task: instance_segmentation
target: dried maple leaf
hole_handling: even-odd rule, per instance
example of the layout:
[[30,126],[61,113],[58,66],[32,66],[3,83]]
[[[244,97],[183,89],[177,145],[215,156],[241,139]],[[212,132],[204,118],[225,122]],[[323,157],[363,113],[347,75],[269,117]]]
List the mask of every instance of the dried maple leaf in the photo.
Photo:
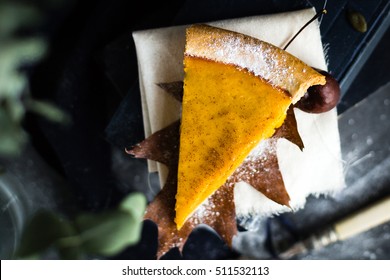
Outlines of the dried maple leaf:
[[173,96],[174,98],[180,102],[182,102],[183,96],[183,81],[173,81],[175,82],[163,83],[158,83],[157,85]]
[[132,155],[137,158],[143,158],[153,160],[167,165],[170,169],[177,165],[178,159],[178,150],[180,134],[179,135],[180,127],[180,122],[178,121],[165,128],[161,130],[156,132],[138,144],[137,144],[129,150],[126,150],[127,153]]
[[286,118],[282,126],[278,128],[275,132],[273,136],[273,138],[284,138],[291,142],[299,147],[302,152],[304,148],[304,145],[299,133],[297,126],[297,122],[295,117],[294,110],[292,106],[291,105],[289,109],[288,109]]
[[[181,252],[189,235],[198,224],[206,224],[215,230],[230,247],[234,236],[237,232],[236,216],[233,193],[234,183],[244,180],[269,198],[282,205],[289,205],[289,197],[284,185],[283,179],[279,169],[276,152],[276,143],[279,138],[285,138],[294,143],[302,149],[303,143],[299,135],[293,109],[289,109],[285,122],[275,133],[273,137],[267,140],[268,144],[263,150],[253,152],[216,192],[209,197],[188,219],[179,231],[174,221],[175,215],[175,197],[177,189],[177,178],[180,132],[180,122],[178,121],[167,127],[153,134],[127,152],[139,158],[144,158],[154,160],[166,164],[169,169],[169,173],[165,185],[146,210],[145,218],[154,221],[158,227],[158,236],[159,242],[157,256],[159,258],[171,249],[177,247]],[[180,101],[182,100],[182,82],[157,84]]]

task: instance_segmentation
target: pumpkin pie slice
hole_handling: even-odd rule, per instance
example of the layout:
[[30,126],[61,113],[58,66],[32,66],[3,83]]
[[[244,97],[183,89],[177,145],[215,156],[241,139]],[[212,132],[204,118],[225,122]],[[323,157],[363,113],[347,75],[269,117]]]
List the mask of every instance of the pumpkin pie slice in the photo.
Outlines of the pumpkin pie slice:
[[254,147],[262,140],[271,137],[276,129],[283,123],[288,107],[299,100],[310,86],[318,84],[325,84],[325,77],[292,55],[266,42],[238,33],[206,25],[194,25],[186,29],[186,46],[184,56],[184,92],[182,108],[178,173],[178,182],[176,198],[176,216],[175,220],[178,230],[182,227],[186,220],[202,202],[217,190],[243,161]]

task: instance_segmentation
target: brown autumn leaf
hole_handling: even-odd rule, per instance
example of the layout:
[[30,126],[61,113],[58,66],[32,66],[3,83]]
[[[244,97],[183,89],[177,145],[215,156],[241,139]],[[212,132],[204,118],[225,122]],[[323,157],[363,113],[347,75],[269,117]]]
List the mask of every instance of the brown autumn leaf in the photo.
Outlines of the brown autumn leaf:
[[247,183],[270,199],[279,204],[289,206],[290,198],[286,190],[279,167],[276,152],[276,148],[277,138],[272,138],[270,139],[264,140],[267,144],[265,149],[256,154],[252,154],[246,158],[242,164],[236,169],[232,175],[228,178],[227,183],[233,185],[239,182],[245,182]]
[[292,106],[291,105],[289,109],[288,109],[286,118],[282,126],[277,129],[274,134],[273,137],[279,139],[279,138],[283,138],[298,146],[302,152],[304,148],[304,144],[299,133],[297,126],[297,122],[295,117],[294,110]]
[[[145,218],[153,221],[157,224],[159,244],[156,257],[159,258],[175,246],[181,252],[185,243],[193,229],[198,225],[205,224],[213,228],[231,248],[233,236],[237,233],[235,206],[233,194],[234,182],[245,181],[269,198],[282,205],[289,205],[289,196],[285,188],[282,176],[279,169],[276,152],[276,143],[279,138],[285,138],[303,149],[303,143],[299,135],[293,109],[289,109],[285,122],[275,133],[273,137],[267,140],[268,143],[261,152],[251,154],[226,182],[197,209],[180,230],[178,230],[174,221],[175,215],[175,197],[177,189],[177,176],[180,134],[180,122],[178,121],[163,129],[153,134],[126,152],[138,158],[144,158],[158,161],[167,165],[169,169],[168,178],[163,188],[147,208]],[[180,101],[182,96],[182,82],[157,84]]]
[[178,160],[178,153],[180,122],[178,121],[173,123],[167,127],[161,130],[156,132],[141,142],[137,144],[129,150],[126,150],[127,153],[132,155],[137,158],[142,158],[157,161],[166,165],[170,168],[177,164]]
[[173,81],[175,82],[163,83],[158,83],[157,85],[168,93],[172,95],[174,98],[180,102],[182,102],[183,94],[183,81]]

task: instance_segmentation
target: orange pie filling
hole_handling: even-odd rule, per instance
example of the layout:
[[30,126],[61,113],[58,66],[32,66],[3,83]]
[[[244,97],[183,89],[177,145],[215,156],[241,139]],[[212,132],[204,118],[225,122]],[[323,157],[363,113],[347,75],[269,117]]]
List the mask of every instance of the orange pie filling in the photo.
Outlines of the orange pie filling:
[[[178,173],[178,184],[176,198],[176,215],[175,220],[178,230],[182,227],[188,217],[196,210],[198,206],[217,190],[244,160],[253,148],[257,146],[261,140],[271,137],[275,131],[284,121],[288,107],[299,99],[310,85],[326,83],[324,77],[293,56],[273,46],[248,36],[204,25],[187,28],[187,42],[184,60],[184,92],[182,108]],[[238,65],[228,62],[231,58],[239,60]],[[234,49],[229,46],[230,41],[235,44]],[[221,55],[221,49],[226,51]]]

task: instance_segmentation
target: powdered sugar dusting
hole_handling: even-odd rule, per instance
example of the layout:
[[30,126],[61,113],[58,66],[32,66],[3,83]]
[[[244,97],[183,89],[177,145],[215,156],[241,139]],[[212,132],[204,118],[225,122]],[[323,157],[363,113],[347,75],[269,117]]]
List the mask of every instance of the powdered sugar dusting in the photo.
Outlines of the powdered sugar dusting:
[[232,176],[229,177],[227,181],[232,184],[242,181],[249,183],[254,176],[260,176],[259,173],[265,171],[265,172],[269,171],[268,168],[260,169],[258,163],[260,162],[265,163],[267,160],[267,155],[268,155],[267,151],[272,148],[268,140],[263,140],[257,145],[245,159],[242,164],[238,167]]
[[215,206],[211,199],[209,198],[207,198],[196,210],[190,219],[192,223],[197,224],[203,220],[205,218],[215,214],[214,212]]
[[267,139],[260,142],[250,153],[245,160],[245,162],[248,161],[252,161],[261,157],[266,157],[266,156],[265,152],[268,151],[275,151],[275,150],[274,146],[270,144],[270,140]]

